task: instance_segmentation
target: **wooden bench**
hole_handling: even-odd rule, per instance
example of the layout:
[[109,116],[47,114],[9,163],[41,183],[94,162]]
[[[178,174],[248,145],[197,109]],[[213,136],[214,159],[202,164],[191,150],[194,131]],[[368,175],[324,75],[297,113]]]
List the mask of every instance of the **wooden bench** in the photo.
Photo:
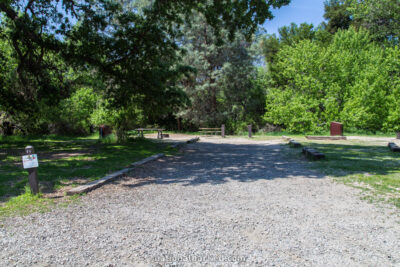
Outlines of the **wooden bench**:
[[302,150],[302,152],[307,158],[311,158],[313,160],[317,160],[325,158],[325,155],[322,153],[312,148],[304,147]]
[[203,135],[203,133],[206,134],[212,134],[216,135],[217,134],[221,134],[222,132],[221,128],[199,128],[200,131]]
[[139,132],[138,133],[139,137],[144,137],[144,131],[157,131],[157,139],[163,139],[163,134],[161,133],[165,130],[163,129],[151,128],[138,128],[134,130]]

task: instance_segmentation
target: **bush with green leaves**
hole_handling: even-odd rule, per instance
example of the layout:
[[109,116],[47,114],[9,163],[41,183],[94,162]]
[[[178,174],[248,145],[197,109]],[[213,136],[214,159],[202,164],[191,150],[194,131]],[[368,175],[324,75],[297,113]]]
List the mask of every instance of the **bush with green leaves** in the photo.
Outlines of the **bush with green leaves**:
[[125,141],[127,137],[127,131],[132,130],[144,124],[145,122],[145,118],[143,114],[143,110],[136,106],[132,105],[128,107],[124,108],[118,108],[114,107],[109,103],[105,100],[100,100],[97,104],[96,108],[91,115],[90,120],[92,124],[97,126],[102,125],[108,125],[113,128],[117,138],[119,142]]
[[388,47],[384,49],[381,45],[374,43],[368,31],[351,28],[347,30],[339,30],[335,35],[331,43],[326,45],[310,40],[303,40],[291,46],[287,45],[281,48],[277,55],[273,70],[273,79],[269,83],[268,94],[266,98],[266,112],[264,117],[266,122],[284,126],[289,132],[321,132],[326,130],[331,121],[340,121],[344,123],[345,127],[373,131],[384,129],[388,131],[394,130],[397,126],[399,117],[398,101],[399,97],[399,81],[400,64],[398,47]]
[[65,99],[61,101],[60,105],[61,113],[61,120],[67,124],[69,129],[73,132],[85,134],[90,132],[91,122],[91,116],[94,111],[96,107],[96,103],[100,100],[100,96],[95,93],[92,88],[83,87],[79,89],[72,94],[70,98]]
[[400,79],[399,75],[400,69],[400,50],[398,46],[392,48],[386,49],[385,52],[387,55],[387,59],[385,69],[388,75],[388,82],[390,82],[391,86],[389,89],[389,94],[386,105],[388,115],[386,119],[383,123],[383,131],[391,131],[400,132]]

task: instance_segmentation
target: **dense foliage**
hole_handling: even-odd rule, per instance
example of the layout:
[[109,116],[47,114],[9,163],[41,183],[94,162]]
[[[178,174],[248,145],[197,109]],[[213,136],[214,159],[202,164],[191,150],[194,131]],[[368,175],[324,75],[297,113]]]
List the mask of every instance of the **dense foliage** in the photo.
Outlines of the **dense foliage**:
[[[203,14],[208,24],[213,28],[216,38],[221,42],[220,31],[227,31],[232,40],[236,31],[241,31],[248,39],[255,32],[259,24],[272,17],[270,8],[288,4],[290,0],[256,1],[245,0],[233,1],[186,0],[172,1],[156,0],[152,1],[66,0],[49,1],[45,0],[7,0],[0,2],[0,59],[2,64],[0,86],[0,109],[8,121],[24,133],[40,132],[47,131],[48,125],[55,121],[46,121],[52,116],[44,116],[50,109],[59,108],[64,112],[62,100],[73,96],[74,92],[86,88],[92,88],[101,99],[100,109],[108,109],[108,114],[120,114],[114,116],[113,124],[117,129],[124,130],[135,121],[130,115],[141,113],[146,115],[148,121],[154,121],[154,117],[176,110],[187,98],[179,86],[180,80],[191,68],[181,63],[179,57],[181,49],[178,39],[182,35],[181,25],[189,23],[194,11]],[[83,122],[77,113],[75,129]],[[60,116],[62,122],[65,116]]]
[[[285,129],[292,132],[316,132],[327,131],[330,121],[343,121],[347,130],[386,131],[400,131],[400,56],[399,52],[400,20],[400,5],[398,0],[326,0],[324,17],[327,21],[317,26],[304,23],[299,25],[293,23],[279,29],[279,35],[259,35],[258,26],[273,17],[269,9],[288,4],[290,0],[257,1],[243,0],[233,1],[201,0],[197,1],[185,0],[174,1],[154,0],[30,0],[24,1],[6,0],[0,2],[0,134],[60,133],[77,134],[88,134],[101,124],[112,125],[120,139],[124,139],[126,130],[145,125],[157,125],[169,129],[194,130],[200,127],[218,127],[225,123],[229,132],[239,132],[251,123],[254,129]],[[260,64],[260,53],[264,57],[265,67]]]
[[368,30],[375,41],[382,42],[389,42],[393,44],[399,44],[400,28],[400,3],[396,0],[365,0],[359,1],[353,0],[350,1],[351,5],[347,10],[351,13],[354,20],[355,24]]
[[[223,29],[217,37],[212,27],[200,13],[191,18],[191,24],[185,26],[182,41],[184,51],[183,62],[193,67],[195,71],[182,81],[183,88],[190,100],[190,106],[181,108],[177,115],[187,127],[218,127],[222,124],[226,125],[228,131],[240,130],[247,123],[251,123],[253,118],[260,118],[264,111],[264,88],[254,86],[252,82],[256,77],[257,71],[254,65],[256,52],[251,41],[247,41],[242,32],[237,32],[231,42],[229,38],[229,32]],[[220,40],[224,41],[221,45],[217,44]]]
[[398,44],[400,21],[396,18],[400,13],[395,11],[400,7],[398,1],[376,1],[372,0],[360,1],[340,1],[332,0],[325,3],[325,17],[329,20],[315,29],[312,25],[304,24],[298,26],[293,24],[289,27],[284,27],[279,30],[279,37],[270,34],[263,39],[262,45],[269,71],[269,80],[264,83],[267,88],[265,122],[278,125],[291,132],[306,133],[326,132],[331,121],[341,121],[349,131],[357,131],[361,130],[370,132],[383,131],[387,132],[400,131],[399,101],[400,97],[400,56]]
[[361,129],[374,131],[382,129],[387,130],[396,130],[396,122],[400,119],[397,105],[393,101],[399,97],[400,74],[400,56],[398,47],[382,49],[380,45],[372,42],[370,34],[364,30],[356,31],[352,28],[346,31],[338,30],[329,46],[310,40],[303,40],[293,46],[285,46],[278,52],[274,69],[276,73],[273,77],[272,85],[268,92],[267,99],[267,111],[264,118],[269,122],[284,125],[289,131],[300,132],[316,132],[326,130],[330,121],[341,121],[349,128]]

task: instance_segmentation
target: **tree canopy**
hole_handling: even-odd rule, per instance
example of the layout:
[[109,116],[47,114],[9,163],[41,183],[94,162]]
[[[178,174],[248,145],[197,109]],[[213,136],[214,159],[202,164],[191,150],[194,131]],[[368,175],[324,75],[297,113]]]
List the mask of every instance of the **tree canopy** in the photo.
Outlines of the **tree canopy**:
[[[250,117],[259,117],[263,114],[264,108],[262,89],[254,87],[252,83],[256,76],[255,57],[255,52],[252,46],[253,40],[247,41],[243,32],[236,32],[233,40],[229,40],[229,32],[225,29],[220,31],[219,36],[215,35],[214,29],[207,22],[204,16],[197,13],[183,30],[184,34],[182,41],[184,51],[183,62],[193,67],[196,71],[182,81],[183,89],[190,99],[191,103],[190,107],[182,107],[178,115],[185,123],[198,126],[207,126],[214,127],[225,123],[228,131],[239,128],[238,124],[245,121]],[[222,38],[223,44],[217,45]]]
[[366,28],[370,32],[372,37],[379,42],[388,41],[394,44],[399,44],[400,28],[400,3],[396,0],[363,0],[361,1],[351,0],[350,5],[348,9],[359,26]]
[[232,39],[235,32],[240,30],[248,39],[256,30],[258,25],[273,17],[270,8],[288,4],[290,0],[258,1],[243,0],[237,1],[212,1],[206,0],[194,1],[186,0],[172,1],[154,0],[142,9],[125,7],[133,2],[128,1],[90,0],[30,0],[24,1],[9,0],[0,2],[1,22],[1,55],[0,60],[7,61],[8,68],[1,74],[0,105],[1,109],[15,116],[19,115],[23,116],[37,114],[43,105],[56,105],[60,100],[70,96],[76,86],[83,86],[88,81],[78,73],[84,73],[103,83],[103,92],[109,104],[115,107],[127,107],[134,104],[149,112],[163,112],[181,103],[184,95],[177,85],[179,78],[189,71],[188,67],[180,64],[178,58],[180,47],[176,40],[182,34],[180,30],[183,23],[190,23],[189,19],[194,12],[202,13],[218,37],[222,29],[227,30]]
[[[117,130],[117,135],[123,139],[124,131],[140,125],[159,125],[171,129],[175,127],[189,129],[204,126],[216,127],[224,122],[230,132],[239,132],[250,122],[256,129],[277,128],[297,132],[320,132],[327,129],[331,120],[344,121],[346,128],[374,131],[400,131],[399,47],[400,25],[400,6],[397,0],[326,0],[324,17],[328,21],[318,25],[293,23],[280,28],[277,35],[260,35],[259,26],[272,17],[271,9],[288,4],[289,0],[256,1],[250,0],[179,0],[175,1],[155,0],[2,0],[0,6],[0,131],[9,133],[11,124],[17,133],[57,132],[76,133],[88,133],[93,130],[93,125],[112,124]],[[264,57],[265,68],[259,59],[261,53]]]
[[324,17],[328,22],[326,28],[330,33],[334,34],[340,29],[344,30],[349,28],[352,22],[352,17],[351,13],[348,9],[351,3],[347,0],[328,0],[324,2],[324,11],[325,9]]

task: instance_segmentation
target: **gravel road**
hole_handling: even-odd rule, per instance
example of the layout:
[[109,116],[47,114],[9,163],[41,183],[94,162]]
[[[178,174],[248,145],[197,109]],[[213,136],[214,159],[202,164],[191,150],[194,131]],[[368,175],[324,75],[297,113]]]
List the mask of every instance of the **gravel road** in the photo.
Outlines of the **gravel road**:
[[127,177],[116,181],[85,195],[80,203],[57,209],[47,213],[7,219],[0,223],[0,265],[5,266],[150,266],[187,266],[216,266],[400,266],[400,222],[398,211],[360,200],[359,192],[355,189],[335,182],[317,172],[308,170],[300,160],[289,160],[281,153],[290,149],[273,141],[256,142],[237,139],[210,139],[186,146],[182,154],[158,160],[137,169]]

